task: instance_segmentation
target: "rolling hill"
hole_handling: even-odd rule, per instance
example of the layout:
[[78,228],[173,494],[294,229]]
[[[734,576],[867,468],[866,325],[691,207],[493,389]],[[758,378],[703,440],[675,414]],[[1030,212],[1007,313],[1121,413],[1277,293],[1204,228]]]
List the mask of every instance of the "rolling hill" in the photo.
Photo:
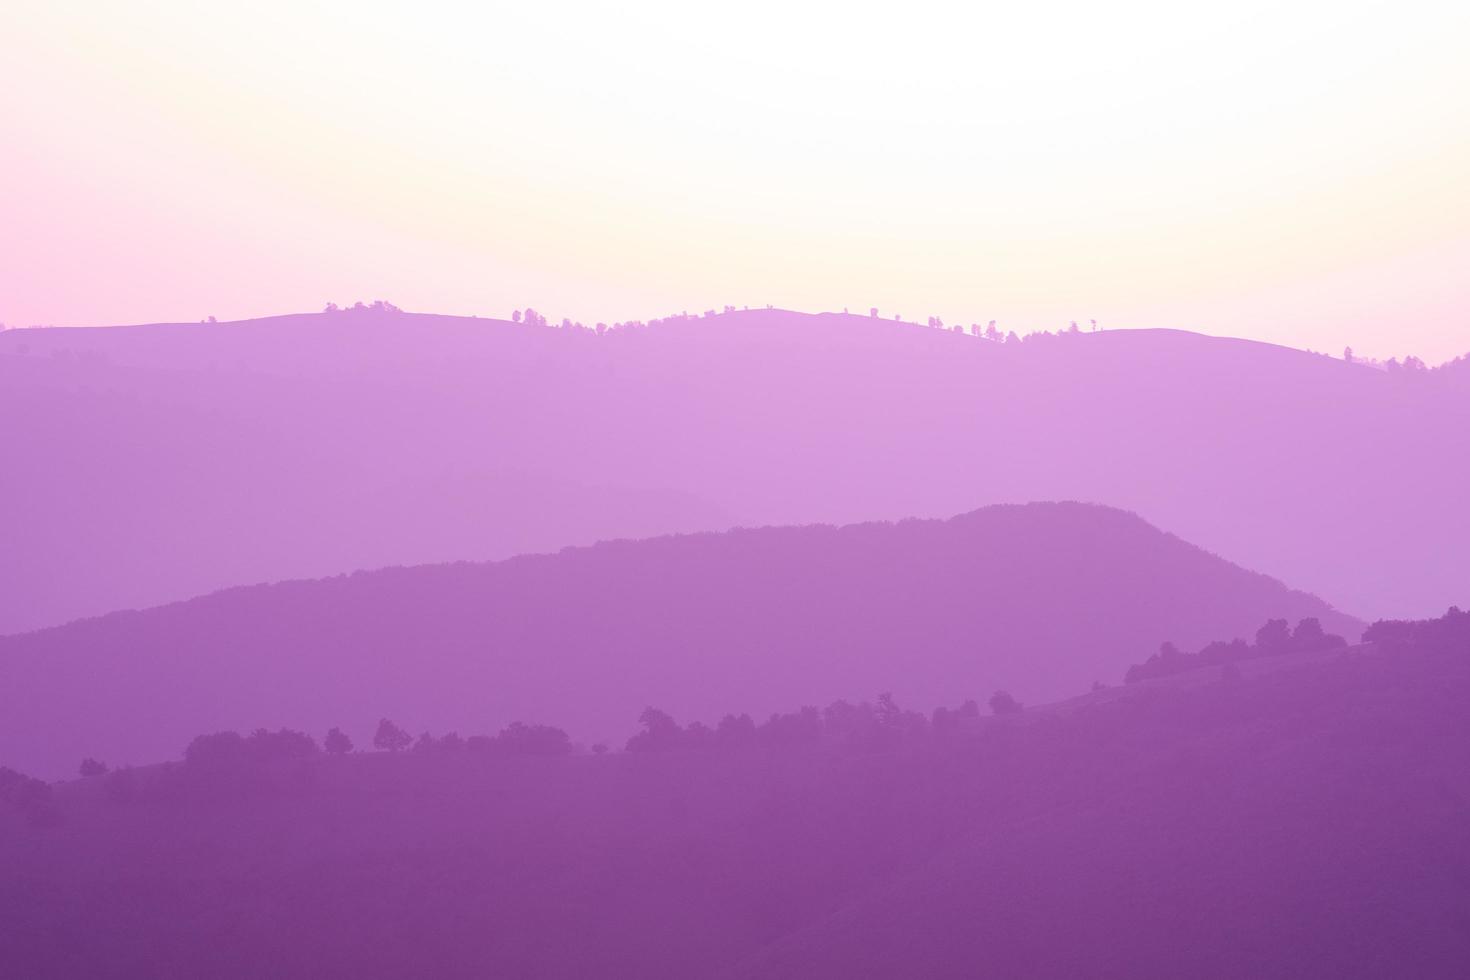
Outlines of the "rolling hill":
[[1027,701],[1073,693],[1096,681],[1113,682],[1167,638],[1191,650],[1212,639],[1251,635],[1269,617],[1319,617],[1326,628],[1355,640],[1362,624],[1308,595],[1224,561],[1123,512],[1093,504],[996,505],[946,520],[770,528],[613,542],[493,563],[425,566],[239,588],[140,612],[124,612],[0,640],[0,740],[8,765],[51,775],[72,771],[83,756],[102,755],[114,763],[172,757],[193,735],[222,728],[293,727],[319,733],[336,724],[359,732],[386,715],[412,730],[489,731],[514,720],[563,723],[576,739],[616,739],[650,703],[685,719],[715,720],[728,711],[770,712],[891,691],[902,703],[937,704],[960,692],[981,700],[1000,687]]
[[1105,331],[1001,343],[891,320],[759,310],[671,320],[604,333],[500,321],[367,310],[232,323],[9,331],[0,335],[0,442],[7,518],[0,522],[0,634],[185,598],[229,586],[403,564],[492,559],[612,538],[747,526],[947,516],[985,503],[1075,499],[1125,508],[1214,552],[1369,616],[1429,614],[1456,600],[1470,576],[1470,515],[1460,502],[1467,457],[1453,450],[1470,426],[1466,371],[1388,373],[1290,349],[1173,331]]

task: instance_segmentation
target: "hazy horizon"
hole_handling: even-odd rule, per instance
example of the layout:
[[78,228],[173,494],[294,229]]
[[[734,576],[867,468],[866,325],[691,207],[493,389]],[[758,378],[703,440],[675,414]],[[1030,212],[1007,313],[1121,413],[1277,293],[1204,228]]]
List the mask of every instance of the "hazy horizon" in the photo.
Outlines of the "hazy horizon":
[[[1064,323],[1034,326],[1023,329],[998,322],[994,325],[1004,334],[1015,332],[1020,338],[1035,333],[1067,333],[1074,323],[1080,332],[1175,331],[1214,339],[1248,341],[1342,359],[1350,350],[1355,362],[1380,364],[1418,355],[1409,351],[1379,357],[1367,351],[1353,350],[1349,344],[1341,349],[1301,347],[1279,340],[1166,325],[1151,326],[1109,325],[1086,320],[1070,320]],[[216,325],[288,318],[323,312],[323,306],[309,309],[272,311],[227,319],[215,316],[182,320],[145,320],[68,323],[3,324],[4,330],[99,329],[169,325]],[[559,312],[528,302],[509,311],[456,313],[434,310],[401,310],[406,313],[448,318],[510,322],[528,307],[547,317],[549,329],[558,329],[563,318]],[[705,305],[687,310],[661,312],[619,320],[608,318],[575,322],[589,329],[599,323],[643,322],[680,316],[701,317],[709,310],[720,311],[725,307]],[[804,316],[852,316],[872,319],[869,309],[860,310],[855,308],[808,310],[789,309],[772,305],[769,311]],[[1428,367],[1436,367],[1470,355],[1470,335],[1466,335],[1464,348],[1437,360],[1421,358]],[[986,328],[990,320],[943,321],[943,328],[969,334],[973,327]],[[879,310],[876,320],[923,326],[927,318],[906,317],[901,314],[885,314]],[[334,301],[330,305],[345,309],[362,300]],[[768,309],[753,307],[735,307],[739,310]]]
[[1470,229],[1470,68],[1461,55],[1470,9],[1441,3],[1238,3],[1197,16],[1158,0],[1102,8],[1075,0],[1037,5],[908,4],[900,18],[806,3],[747,3],[740,16],[713,18],[668,0],[609,8],[595,3],[439,8],[423,15],[391,4],[314,3],[66,5],[19,1],[4,18],[9,73],[27,80],[26,98],[0,99],[7,183],[27,193],[0,198],[0,321],[23,325],[240,319],[370,297],[446,314],[500,314],[527,303],[582,322],[637,319],[705,305],[858,310],[1000,324],[1021,333],[1096,319],[1107,327],[1176,327],[1338,353],[1444,361],[1467,350]]

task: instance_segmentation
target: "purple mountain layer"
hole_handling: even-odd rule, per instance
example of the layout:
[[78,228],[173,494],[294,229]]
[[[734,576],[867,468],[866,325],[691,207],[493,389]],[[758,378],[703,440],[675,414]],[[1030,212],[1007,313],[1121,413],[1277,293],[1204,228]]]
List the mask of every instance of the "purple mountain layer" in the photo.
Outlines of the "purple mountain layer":
[[1460,614],[1431,625],[1422,642],[1391,628],[1379,644],[1244,663],[1234,674],[1213,667],[958,727],[871,716],[861,729],[830,715],[820,738],[737,738],[641,752],[526,757],[460,745],[391,754],[209,757],[79,779],[15,806],[25,782],[0,769],[0,966],[8,977],[51,978],[471,978],[701,980],[972,978],[1165,980],[1458,979],[1470,974],[1470,933],[1464,927],[1470,852],[1466,821],[1470,783],[1470,638]]
[[1470,508],[1463,507],[1470,457],[1457,449],[1470,425],[1470,372],[1387,372],[1265,344],[1166,331],[1084,333],[1004,343],[886,320],[763,310],[664,322],[605,334],[499,321],[376,312],[302,315],[239,323],[13,331],[0,335],[0,439],[6,518],[0,522],[0,634],[189,597],[233,585],[396,564],[493,559],[609,538],[754,525],[944,516],[988,503],[1077,498],[1122,507],[1234,561],[1270,573],[1366,616],[1432,614],[1460,598],[1470,578]]
[[1362,625],[1315,598],[1221,560],[1126,513],[1097,505],[1067,504],[996,505],[948,520],[773,528],[608,543],[498,562],[391,569],[320,580],[238,588],[149,611],[120,613],[0,640],[0,739],[8,766],[53,776],[73,770],[82,756],[104,755],[116,764],[170,758],[201,731],[286,726],[318,733],[338,724],[362,738],[382,715],[416,731],[493,731],[512,721],[555,722],[588,741],[622,739],[647,704],[711,724],[728,712],[766,713],[891,691],[902,704],[935,705],[1006,689],[1026,702],[1073,694],[1098,680],[1113,683],[1167,639],[1186,649],[1254,632],[1267,618],[1319,617],[1326,629],[1356,640]]

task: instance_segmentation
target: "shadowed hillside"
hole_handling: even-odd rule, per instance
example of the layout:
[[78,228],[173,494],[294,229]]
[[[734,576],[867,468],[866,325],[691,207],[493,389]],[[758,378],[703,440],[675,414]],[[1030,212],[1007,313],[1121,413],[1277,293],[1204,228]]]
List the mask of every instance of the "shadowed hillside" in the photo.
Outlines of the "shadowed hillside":
[[616,537],[758,525],[946,516],[984,503],[1083,499],[1129,509],[1203,547],[1367,615],[1425,615],[1454,601],[1470,578],[1470,515],[1460,502],[1466,455],[1450,451],[1470,425],[1466,371],[1389,372],[1269,345],[1168,331],[1082,333],[1006,343],[889,320],[760,310],[594,331],[379,311],[305,315],[239,323],[13,331],[0,335],[0,446],[9,516],[0,526],[0,634],[237,585],[396,564],[487,559]]
[[70,772],[81,757],[106,750],[119,762],[168,757],[198,731],[263,724],[315,730],[389,715],[412,730],[485,730],[516,719],[560,722],[578,739],[610,740],[648,703],[694,719],[737,710],[764,713],[891,690],[902,703],[938,703],[961,691],[972,697],[1005,687],[1024,701],[1062,696],[1100,680],[1112,682],[1166,636],[1188,647],[1253,632],[1265,619],[1318,617],[1329,631],[1357,638],[1361,624],[1272,579],[1235,567],[1122,511],[1082,504],[997,505],[947,520],[758,529],[612,543],[495,563],[418,567],[237,589],[139,613],[123,613],[0,640],[0,743],[23,770]]
[[228,766],[191,746],[187,762],[73,781],[51,792],[51,820],[28,823],[0,797],[0,969],[24,977],[406,977],[876,978],[1004,976],[1058,978],[1460,978],[1470,967],[1463,898],[1470,883],[1470,713],[1470,617],[1453,613],[1436,623],[1375,625],[1379,645],[1332,651],[1292,669],[1177,688],[1177,676],[1108,691],[1112,699],[999,716],[877,743],[743,741],[724,748],[537,757],[474,750],[297,756]]

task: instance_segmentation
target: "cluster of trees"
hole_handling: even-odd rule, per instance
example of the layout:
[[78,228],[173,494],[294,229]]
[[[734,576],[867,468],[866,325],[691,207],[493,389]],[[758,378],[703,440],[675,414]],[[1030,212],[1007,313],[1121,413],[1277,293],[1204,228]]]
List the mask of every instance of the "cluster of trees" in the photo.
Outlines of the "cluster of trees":
[[[1003,332],[997,327],[997,321],[991,319],[987,324],[971,323],[968,327],[958,324],[948,328],[940,317],[930,316],[925,323],[929,328],[952,331],[999,343],[1012,344],[1085,332],[1076,321],[1071,321],[1068,327],[1054,332],[1043,330],[1033,331],[1021,337],[1015,331]],[[632,320],[609,324],[600,322],[589,328],[579,321],[562,318],[560,326],[563,330],[595,332],[600,335],[612,331],[628,331],[668,323],[701,319],[684,311],[648,321]],[[512,322],[544,327],[550,324],[547,316],[529,307],[524,310],[516,309],[512,314]],[[702,317],[707,319],[719,315],[715,309],[703,311]],[[736,307],[726,304],[721,312],[727,315],[736,312]],[[1090,321],[1090,333],[1101,329],[1095,319]],[[878,308],[870,308],[870,318],[879,319]],[[894,322],[904,322],[900,313],[893,316]]]
[[[947,330],[1002,344],[1020,344],[1049,340],[1087,332],[1098,332],[1103,329],[1096,319],[1090,319],[1085,329],[1075,319],[1056,331],[1033,330],[1021,335],[1014,331],[1001,331],[994,319],[983,325],[979,323],[947,325],[939,316],[928,316],[924,324],[932,329]],[[599,322],[590,327],[566,317],[559,322],[563,330],[603,334],[614,331],[629,331],[669,323],[700,319],[686,310],[660,318],[609,323]],[[1356,357],[1349,346],[1343,353],[1344,360],[1374,366],[1393,374],[1417,374],[1438,371],[1460,362],[1460,357],[1437,368],[1429,368],[1423,360],[1413,355],[1381,361],[1371,358]],[[551,323],[546,316],[529,307],[524,310],[515,310],[512,315],[513,322],[546,327]],[[360,302],[347,310],[376,310],[399,311],[394,306],[378,301],[366,307]],[[879,309],[875,307],[869,310],[870,319],[880,319]],[[715,309],[703,311],[702,317],[709,318],[719,315]],[[736,312],[736,306],[726,304],[721,312],[728,314]],[[328,304],[327,312],[339,311],[335,304]],[[900,313],[891,318],[896,322],[905,322]],[[1463,359],[1470,362],[1470,354]]]
[[[298,765],[324,755],[341,757],[354,751],[353,741],[336,726],[328,731],[320,744],[308,733],[285,728],[271,731],[261,727],[247,736],[231,730],[196,736],[185,749],[182,764],[175,762],[139,770],[127,767],[109,771],[106,765],[90,757],[78,768],[82,777],[100,777],[106,798],[123,805],[141,799],[160,801],[197,796],[224,796],[273,792],[310,783],[312,767]],[[572,746],[566,731],[550,726],[512,723],[495,736],[475,735],[465,738],[453,732],[436,738],[426,731],[416,739],[390,720],[381,719],[372,744],[381,752],[438,755],[463,753],[506,756],[553,756],[571,754]],[[38,788],[18,790],[28,801],[50,791],[48,784],[32,781]],[[0,800],[5,794],[9,770],[0,770]]]
[[52,787],[44,781],[5,767],[0,767],[0,802],[18,809],[32,826],[51,826],[59,822],[59,813],[55,807],[52,796]]
[[1391,358],[1381,366],[1389,373],[1394,374],[1401,372],[1416,373],[1429,370],[1424,361],[1416,356],[1408,355],[1401,362],[1396,358]]
[[1365,631],[1362,638],[1364,642],[1373,643],[1384,649],[1396,652],[1407,651],[1443,654],[1470,655],[1470,614],[1451,606],[1444,616],[1437,619],[1419,621],[1381,620],[1374,623]]
[[[612,323],[598,322],[592,327],[585,326],[582,322],[564,318],[560,322],[559,327],[565,331],[594,333],[601,335],[610,332],[630,331],[666,323],[695,320],[700,318],[685,311],[661,319],[657,318],[648,321],[632,320]],[[550,323],[547,317],[533,308],[528,307],[523,311],[518,309],[512,312],[512,322],[544,327]],[[703,312],[703,318],[711,318],[717,315],[716,310],[710,309]],[[734,306],[726,305],[722,311],[727,314],[737,312]]]
[[[955,708],[939,707],[929,715],[900,708],[889,693],[872,702],[850,703],[841,699],[820,710],[809,705],[791,713],[777,713],[758,725],[749,714],[728,715],[713,728],[697,721],[681,727],[668,713],[649,706],[639,718],[640,730],[626,743],[628,752],[730,748],[752,745],[787,746],[822,743],[876,751],[907,740],[953,734],[976,724],[982,712],[973,699]],[[311,735],[291,729],[258,729],[247,736],[231,730],[199,735],[186,746],[179,775],[186,781],[209,783],[218,779],[255,781],[275,765],[326,755],[349,755],[355,747],[350,737],[334,726],[319,745]],[[417,738],[385,717],[378,722],[372,743],[378,752],[439,756],[459,755],[549,757],[570,755],[574,749],[567,732],[555,726],[514,722],[493,736],[421,733]],[[90,757],[79,766],[82,777],[105,777],[108,798],[128,803],[139,794],[140,778],[132,768],[114,770]],[[1000,716],[1020,712],[1021,704],[1007,692],[997,691],[988,701],[991,712]],[[592,745],[594,755],[607,752],[606,744]],[[31,781],[49,793],[47,784]]]
[[[998,329],[996,320],[991,320],[984,326],[972,322],[968,328],[969,335],[999,343],[1019,343],[1037,338],[1079,334],[1083,331],[1075,320],[1070,322],[1068,327],[1053,334],[1047,330],[1032,331],[1024,337],[1019,336],[1013,331],[1004,334]],[[967,332],[966,326],[960,325],[947,328],[941,317],[931,316],[927,318],[926,325],[932,329],[951,329],[955,332],[963,334]],[[1097,332],[1100,328],[1094,318],[1090,323],[1090,332]],[[876,307],[871,312],[875,318],[877,314]]]
[[275,732],[260,728],[247,737],[233,731],[196,736],[185,749],[184,758],[186,765],[200,769],[220,769],[254,765],[263,765],[285,760],[311,757],[320,751],[316,741],[305,733],[283,728]]
[[[976,725],[982,710],[972,699],[955,708],[938,707],[929,715],[900,708],[890,693],[871,702],[836,701],[823,709],[807,706],[791,713],[777,713],[758,725],[749,714],[728,715],[713,728],[697,721],[681,727],[668,713],[649,706],[639,718],[640,729],[625,745],[629,752],[730,748],[751,745],[784,746],[823,743],[875,751],[910,739],[948,735]],[[354,752],[353,739],[334,726],[320,744],[308,733],[285,728],[271,731],[261,727],[248,735],[226,730],[194,737],[183,752],[182,779],[206,782],[219,778],[258,777],[271,767],[322,755],[341,756]],[[567,732],[555,726],[514,722],[493,736],[421,733],[417,738],[386,717],[377,724],[372,743],[377,752],[441,756],[459,755],[549,757],[570,755],[574,748]],[[81,777],[105,777],[106,796],[118,802],[130,802],[139,794],[140,776],[130,767],[110,771],[107,765],[89,756],[79,767]],[[13,791],[28,800],[49,793],[51,787],[34,779],[24,785],[14,781],[28,778],[0,768],[0,799],[7,799],[11,784],[32,787]],[[988,701],[991,713],[1004,716],[1022,711],[1022,705],[1006,691],[996,691]],[[607,752],[607,745],[595,744],[589,750],[596,755]]]
[[[1293,630],[1284,619],[1271,619],[1257,631],[1254,645],[1238,638],[1229,642],[1214,641],[1195,653],[1183,653],[1169,641],[1162,644],[1159,652],[1143,663],[1130,666],[1124,678],[1128,682],[1175,674],[1205,666],[1230,664],[1240,660],[1286,654],[1340,649],[1346,646],[1344,637],[1325,633],[1318,619],[1312,617],[1301,620]],[[1371,643],[1386,651],[1470,656],[1470,614],[1451,606],[1441,618],[1426,620],[1380,620],[1367,627],[1361,638],[1362,643]]]
[[[262,728],[247,736],[231,731],[197,736],[183,753],[186,766],[201,770],[267,765],[288,760],[310,758],[324,751],[329,755],[346,755],[354,750],[352,739],[337,727],[328,731],[320,746],[309,734],[285,728],[272,732]],[[463,750],[491,754],[547,756],[569,754],[573,748],[565,730],[551,726],[514,722],[495,736],[477,735],[462,738],[456,731],[437,737],[426,731],[415,738],[391,720],[380,719],[372,743],[378,751],[451,754]],[[99,766],[94,760],[87,760],[82,767]]]
[[[981,714],[978,703],[970,699],[957,708],[938,707],[931,715],[901,708],[888,692],[871,702],[852,703],[841,699],[820,710],[807,705],[794,712],[773,714],[759,725],[747,714],[727,714],[714,728],[696,720],[682,727],[666,712],[650,706],[640,716],[641,729],[627,741],[628,752],[729,749],[760,745],[782,747],[823,743],[860,750],[880,750],[908,741],[935,736],[943,737],[976,725]],[[1022,706],[1007,692],[997,691],[988,702],[994,715],[1018,713]]]
[[1344,349],[1342,357],[1343,361],[1374,367],[1391,375],[1402,376],[1422,376],[1447,372],[1452,373],[1462,365],[1470,361],[1470,354],[1459,356],[1432,368],[1424,360],[1414,355],[1407,355],[1401,360],[1394,356],[1385,361],[1376,358],[1357,356],[1350,346]]
[[[646,325],[641,321],[618,322],[611,325],[604,322],[598,322],[591,329],[579,321],[563,318],[560,323],[560,328],[567,331],[592,332],[601,335],[611,330],[624,330],[640,328]],[[515,310],[512,315],[513,322],[542,327],[547,326],[549,321],[546,316],[529,307],[525,311]],[[706,316],[712,316],[714,311],[707,311]],[[682,318],[690,318],[685,313]],[[734,308],[727,307],[727,312]],[[660,321],[650,321],[656,323]]]
[[1239,638],[1228,641],[1214,641],[1193,654],[1181,651],[1171,642],[1163,642],[1158,652],[1142,663],[1130,666],[1125,675],[1125,683],[1172,675],[1207,666],[1225,665],[1242,660],[1286,654],[1335,649],[1346,646],[1344,637],[1325,633],[1317,617],[1309,617],[1301,620],[1293,630],[1285,619],[1270,619],[1256,632],[1254,645]]
[[[436,738],[430,732],[424,732],[416,739],[389,719],[383,718],[378,724],[373,743],[378,750],[394,753],[410,749],[415,753],[448,755],[467,752],[491,755],[556,756],[570,754],[572,747],[568,733],[554,726],[514,722],[494,736],[478,735],[462,737],[455,731]],[[350,751],[350,743],[344,751]]]
[[[340,307],[334,303],[327,303],[323,312],[328,313],[365,313],[369,312],[382,313],[399,313],[403,311],[393,304],[383,300],[376,300],[368,304],[358,301],[348,307]],[[210,322],[214,321],[214,317],[210,317]]]
[[1439,365],[1431,370],[1436,372],[1455,373],[1465,371],[1470,368],[1470,352],[1456,357]]
[[[354,750],[354,742],[340,728],[334,727],[327,732],[321,744],[304,732],[283,728],[273,732],[261,727],[247,737],[231,730],[196,736],[184,751],[184,766],[193,771],[213,771],[265,766],[285,761],[311,758],[324,752],[328,755],[344,756]],[[565,755],[572,751],[570,739],[564,730],[550,726],[514,722],[495,736],[477,735],[462,738],[456,731],[437,737],[426,731],[415,738],[391,720],[384,717],[379,722],[372,742],[377,751],[451,754],[462,750],[507,755]],[[81,765],[82,776],[103,775],[107,766],[88,758]]]
[[[1097,332],[1102,329],[1096,319],[1091,319],[1087,331],[1080,327],[1077,321],[1070,321],[1067,327],[1054,332],[1046,330],[1033,330],[1022,336],[1013,331],[1003,332],[998,329],[996,320],[992,320],[983,326],[978,323],[971,323],[967,328],[963,325],[946,326],[941,317],[931,316],[927,318],[926,325],[932,329],[949,330],[998,343],[1016,344],[1080,334],[1084,332]],[[877,317],[876,308],[871,311],[872,316]],[[895,316],[895,321],[901,321],[901,317]]]

